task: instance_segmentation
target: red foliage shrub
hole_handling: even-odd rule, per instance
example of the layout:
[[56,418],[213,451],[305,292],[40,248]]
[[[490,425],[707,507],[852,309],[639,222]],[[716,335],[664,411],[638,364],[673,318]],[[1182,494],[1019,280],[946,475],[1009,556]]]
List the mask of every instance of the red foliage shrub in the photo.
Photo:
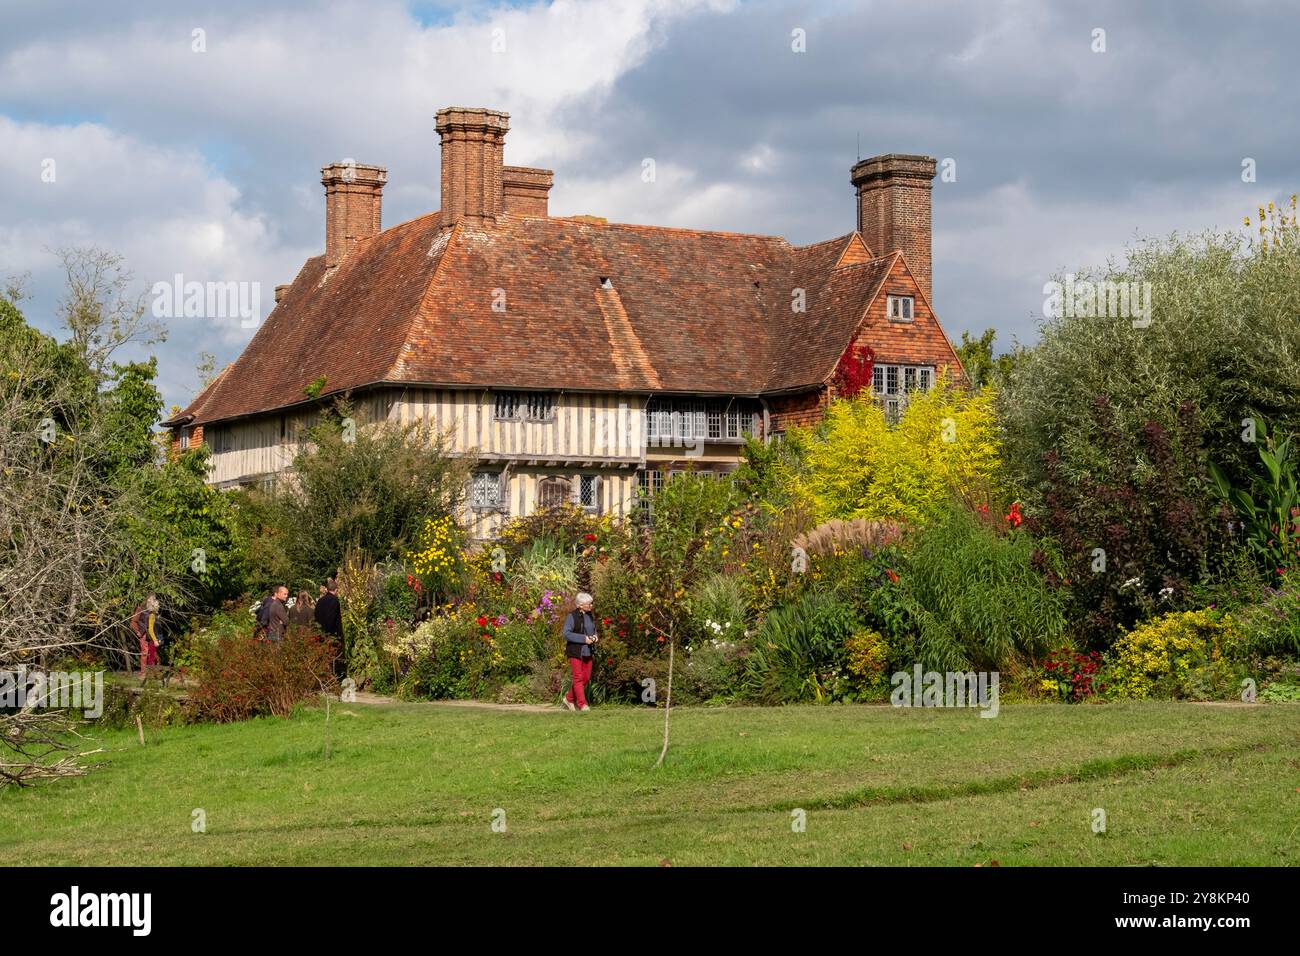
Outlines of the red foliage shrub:
[[872,383],[874,364],[874,350],[866,344],[859,345],[855,335],[842,355],[835,372],[833,384],[838,395],[845,398],[853,398],[864,388],[869,388]]
[[198,651],[200,684],[190,695],[190,704],[197,719],[218,722],[230,722],[268,714],[287,716],[298,702],[309,698],[334,684],[333,666],[335,650],[331,644],[314,631],[293,627],[282,642],[272,643],[245,636],[223,636],[202,645]]

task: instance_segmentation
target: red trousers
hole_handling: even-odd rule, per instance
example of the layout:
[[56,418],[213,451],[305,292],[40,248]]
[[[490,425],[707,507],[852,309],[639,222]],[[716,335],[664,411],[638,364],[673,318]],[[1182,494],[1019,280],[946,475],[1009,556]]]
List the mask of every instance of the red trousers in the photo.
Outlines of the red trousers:
[[579,708],[586,707],[585,687],[590,682],[594,657],[580,658],[569,657],[569,659],[573,680],[572,686],[567,694],[565,699],[576,704]]
[[146,637],[140,638],[140,660],[141,674],[143,675],[147,666],[156,666],[159,662],[157,645]]

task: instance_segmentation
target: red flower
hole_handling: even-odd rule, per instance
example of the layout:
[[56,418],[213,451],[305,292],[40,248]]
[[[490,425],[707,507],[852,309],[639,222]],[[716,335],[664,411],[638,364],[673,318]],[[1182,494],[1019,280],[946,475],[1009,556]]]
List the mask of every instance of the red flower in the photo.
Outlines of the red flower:
[[1021,525],[1023,518],[1021,511],[1021,507],[1019,503],[1014,502],[1005,518],[1013,527],[1018,527]]
[[408,586],[413,586],[414,584],[414,579],[412,575],[408,575]]
[[900,579],[898,575],[891,568],[887,568],[886,573],[887,575],[893,583],[898,583]]
[[612,666],[614,662],[613,658],[611,658],[613,657],[607,658],[607,665],[608,665]]
[[585,533],[584,536],[584,540],[593,542],[597,540],[596,535],[591,533]]
[[477,620],[478,626],[483,627],[487,627],[487,618],[484,616],[480,616]]
[[665,639],[662,635],[657,638],[657,642],[661,643],[665,641]]

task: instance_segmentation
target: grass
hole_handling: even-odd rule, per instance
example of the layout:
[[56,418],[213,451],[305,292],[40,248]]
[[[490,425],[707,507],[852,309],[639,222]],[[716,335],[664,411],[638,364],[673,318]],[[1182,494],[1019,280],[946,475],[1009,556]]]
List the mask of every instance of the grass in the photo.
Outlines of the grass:
[[[651,769],[661,742],[662,712],[608,706],[587,714],[518,712],[422,704],[333,705],[327,757],[325,712],[311,708],[292,718],[153,731],[142,748],[133,730],[100,734],[95,770],[88,776],[0,794],[0,843],[11,858],[35,864],[131,865],[486,864],[690,864],[1079,865],[1284,865],[1300,863],[1300,705],[1228,706],[1135,702],[1101,706],[1005,705],[996,719],[980,719],[976,711],[896,709],[885,707],[683,708],[673,714],[673,744],[663,768]],[[1093,808],[1106,810],[1106,832],[1092,832]],[[206,813],[206,833],[191,832],[193,810]],[[496,809],[505,810],[506,832],[492,831]],[[806,832],[792,832],[798,809],[806,813]]]

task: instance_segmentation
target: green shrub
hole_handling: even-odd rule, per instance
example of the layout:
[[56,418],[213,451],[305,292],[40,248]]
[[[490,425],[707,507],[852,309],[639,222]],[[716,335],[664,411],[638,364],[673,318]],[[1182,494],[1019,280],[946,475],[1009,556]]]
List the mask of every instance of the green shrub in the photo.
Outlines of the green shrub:
[[1048,585],[1034,563],[1052,560],[1023,529],[1001,532],[984,524],[963,507],[953,506],[944,519],[921,532],[901,577],[916,632],[918,661],[926,668],[940,671],[1007,670],[1062,643],[1067,627],[1064,595]]
[[1002,483],[1001,433],[996,420],[993,389],[971,393],[942,377],[930,392],[914,392],[897,423],[868,395],[832,402],[823,422],[810,432],[796,432],[792,440],[803,449],[804,470],[793,475],[794,496],[808,502],[817,520],[866,518],[922,524],[941,518],[950,499],[957,495],[973,504],[997,495]]
[[[554,629],[544,618],[532,621],[522,620],[509,620],[494,629],[494,637],[501,660],[497,668],[500,674],[507,679],[514,679],[531,674],[534,663],[546,660],[557,650]],[[602,639],[602,651],[606,644]]]
[[852,691],[851,682],[845,669],[847,640],[862,624],[852,606],[828,594],[807,594],[795,603],[774,609],[767,615],[754,638],[746,664],[743,686],[747,696],[762,703],[786,703],[810,700],[820,702],[843,699]]
[[190,630],[174,639],[166,649],[167,663],[181,673],[187,676],[198,671],[204,647],[221,638],[252,637],[256,628],[256,621],[252,608],[254,601],[245,595],[233,601],[226,602],[221,609],[205,619],[201,618],[195,620]]
[[1257,698],[1258,702],[1273,703],[1300,703],[1300,683],[1270,682],[1259,691]]
[[1212,462],[1209,467],[1219,493],[1230,503],[1243,522],[1246,541],[1267,574],[1281,576],[1291,569],[1300,569],[1300,455],[1294,445],[1294,436],[1270,434],[1265,419],[1256,416],[1254,420],[1258,462],[1257,467],[1249,476],[1249,484],[1234,486],[1224,470]]
[[1240,655],[1255,658],[1273,656],[1300,656],[1300,571],[1285,575],[1277,587],[1268,587],[1261,590],[1258,603],[1241,608],[1235,615],[1245,636],[1239,650]]
[[1228,665],[1244,636],[1233,617],[1211,610],[1168,613],[1152,619],[1122,634],[1114,646],[1111,661],[1104,675],[1108,695],[1139,699],[1157,697],[1205,699],[1205,694],[1231,697],[1236,675]]
[[[1008,459],[1027,495],[1030,512],[1039,511],[1047,479],[1045,454],[1057,449],[1066,480],[1089,478],[1103,460],[1096,423],[1088,413],[1097,397],[1108,396],[1120,433],[1137,437],[1149,420],[1173,430],[1179,409],[1190,402],[1202,419],[1210,459],[1220,464],[1233,484],[1243,484],[1256,451],[1240,440],[1241,420],[1249,411],[1267,416],[1284,433],[1300,432],[1300,281],[1300,248],[1292,225],[1290,238],[1243,250],[1239,232],[1147,241],[1135,245],[1119,263],[1075,278],[1120,283],[1150,283],[1151,322],[1135,326],[1131,316],[1092,316],[1078,312],[1045,321],[1038,344],[1020,354],[998,401],[1008,441]],[[1210,484],[1185,489],[1203,499],[1217,496]],[[1146,468],[1150,462],[1130,460],[1130,470]]]
[[[382,422],[343,429],[339,416],[331,413],[313,429],[293,463],[294,481],[281,484],[276,494],[281,506],[273,512],[296,570],[321,579],[333,573],[349,548],[356,547],[376,560],[399,559],[418,541],[428,519],[454,514],[464,494],[468,464],[447,454],[446,440],[428,421],[406,425]],[[340,408],[341,415],[350,415],[350,409]]]
[[516,588],[531,596],[537,596],[548,590],[572,594],[578,590],[577,579],[578,559],[576,553],[549,537],[542,537],[533,540],[524,545],[514,563],[511,578]]
[[[747,651],[744,645],[735,642],[706,638],[688,646],[684,669],[678,659],[674,680],[680,682],[683,698],[701,702],[732,700],[740,692],[740,679],[743,675]],[[679,692],[675,682],[674,695]]]
[[884,698],[888,693],[890,649],[886,640],[877,630],[863,629],[853,634],[846,643],[847,660],[846,669],[855,682],[858,699]]
[[140,717],[143,726],[152,729],[183,725],[193,720],[193,710],[180,695],[160,690],[131,688],[110,680],[104,683],[103,713],[95,722],[97,726],[107,729],[134,729],[136,716]]
[[409,626],[413,624],[420,595],[413,586],[412,576],[403,565],[394,562],[387,565],[377,566],[378,584],[376,597],[369,607],[369,624],[372,629],[377,629],[390,622],[400,628]]
[[738,575],[718,573],[704,580],[695,590],[691,604],[696,641],[710,641],[737,642],[743,639],[748,611],[744,586]]

